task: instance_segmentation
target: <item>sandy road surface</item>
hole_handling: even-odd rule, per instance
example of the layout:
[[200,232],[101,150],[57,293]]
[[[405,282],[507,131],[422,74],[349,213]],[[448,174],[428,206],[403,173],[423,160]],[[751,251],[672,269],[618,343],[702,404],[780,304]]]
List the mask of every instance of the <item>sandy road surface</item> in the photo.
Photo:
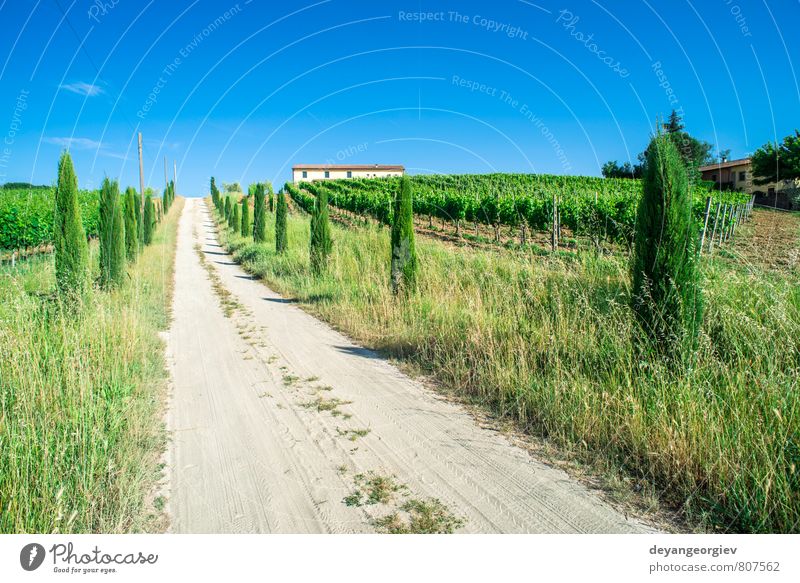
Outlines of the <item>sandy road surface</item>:
[[[373,532],[373,521],[394,512],[407,501],[438,499],[464,523],[456,532],[631,532],[647,530],[643,525],[626,519],[564,473],[540,463],[495,432],[478,427],[466,411],[443,400],[371,352],[356,345],[245,274],[218,245],[204,202],[188,199],[180,220],[176,260],[174,319],[167,344],[173,383],[168,421],[172,436],[169,457],[168,511],[173,532]],[[344,503],[356,490],[371,492],[365,481],[384,476],[403,488],[391,492],[388,504]]]

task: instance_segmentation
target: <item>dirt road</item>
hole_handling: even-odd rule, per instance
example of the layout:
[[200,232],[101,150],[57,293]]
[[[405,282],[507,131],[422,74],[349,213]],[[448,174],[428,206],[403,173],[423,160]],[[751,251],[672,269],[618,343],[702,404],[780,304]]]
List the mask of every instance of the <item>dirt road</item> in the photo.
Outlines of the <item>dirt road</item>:
[[468,413],[410,379],[375,354],[356,345],[245,274],[217,244],[209,215],[203,201],[188,199],[180,219],[176,261],[174,318],[167,345],[173,381],[168,419],[172,439],[169,451],[168,511],[172,532],[372,532],[376,530],[416,530],[433,527],[460,532],[637,532],[648,528],[619,514],[562,472],[538,462],[497,433],[479,427]]

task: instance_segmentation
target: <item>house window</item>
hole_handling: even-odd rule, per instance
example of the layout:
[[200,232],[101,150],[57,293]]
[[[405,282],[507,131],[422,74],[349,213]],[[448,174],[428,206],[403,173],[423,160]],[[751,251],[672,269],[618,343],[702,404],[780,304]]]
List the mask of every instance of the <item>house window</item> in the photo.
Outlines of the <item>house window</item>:
[[352,178],[352,171],[347,171],[347,178]]
[[717,174],[713,174],[711,178],[712,178],[712,181],[716,182],[718,178],[718,176]]
[[326,178],[330,178],[330,173],[329,171],[325,171],[324,173],[324,177]]
[[302,171],[302,178],[307,178],[307,171],[303,170],[305,171]]
[[744,171],[740,171],[739,174],[739,181],[745,181],[746,179],[746,172]]

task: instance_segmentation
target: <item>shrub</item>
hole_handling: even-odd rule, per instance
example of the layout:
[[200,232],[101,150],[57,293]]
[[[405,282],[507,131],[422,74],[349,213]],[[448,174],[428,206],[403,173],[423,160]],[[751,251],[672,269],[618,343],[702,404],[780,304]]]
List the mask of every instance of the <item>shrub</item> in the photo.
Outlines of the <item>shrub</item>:
[[102,287],[109,288],[123,282],[125,274],[125,235],[122,208],[118,185],[117,181],[111,181],[106,177],[103,181],[100,194],[99,226],[100,266],[100,283]]
[[82,295],[86,290],[89,272],[88,249],[86,238],[81,221],[81,216],[77,198],[78,184],[71,158],[68,152],[64,152],[60,158],[58,170],[58,182],[55,195],[54,224],[54,237],[55,267],[57,288],[62,295]]
[[679,348],[694,345],[702,318],[702,300],[697,267],[697,230],[692,211],[692,203],[686,170],[675,144],[668,135],[659,134],[653,138],[649,147],[643,183],[643,193],[637,213],[634,254],[632,261],[632,305],[638,320],[645,332],[661,351],[672,352]]
[[415,245],[413,221],[413,205],[410,181],[405,176],[401,179],[399,193],[395,194],[392,230],[391,235],[391,281],[393,292],[397,293],[402,290],[410,290],[415,287],[418,264]]

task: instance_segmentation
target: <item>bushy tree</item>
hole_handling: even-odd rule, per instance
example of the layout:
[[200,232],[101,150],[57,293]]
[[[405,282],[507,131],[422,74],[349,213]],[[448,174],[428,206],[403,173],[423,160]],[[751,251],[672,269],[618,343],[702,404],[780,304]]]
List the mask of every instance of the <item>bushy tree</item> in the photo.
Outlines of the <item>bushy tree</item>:
[[253,235],[255,242],[266,242],[266,224],[265,201],[264,185],[260,183],[257,186],[254,201],[254,218],[253,222],[254,226]]
[[391,284],[394,293],[414,289],[416,285],[418,262],[415,245],[413,221],[413,202],[410,181],[406,175],[401,178],[399,192],[395,192],[391,238]]
[[245,197],[242,202],[241,217],[241,227],[240,232],[242,237],[250,237],[252,234],[252,229],[250,217],[248,197]]
[[156,218],[155,215],[155,208],[152,196],[148,194],[145,200],[143,220],[144,225],[143,230],[143,241],[144,245],[150,245],[152,242],[155,229]]
[[120,284],[124,281],[126,264],[125,259],[125,234],[121,201],[118,184],[116,181],[111,181],[106,177],[103,181],[100,193],[98,226],[99,238],[100,285],[106,289]]
[[754,183],[758,185],[800,179],[800,131],[796,130],[794,135],[786,136],[780,144],[776,145],[768,143],[755,151],[752,157],[752,171],[754,178]]
[[632,165],[629,161],[621,165],[616,161],[610,161],[603,165],[602,170],[603,177],[608,178],[641,178],[643,169],[642,164],[636,164]]
[[239,233],[241,228],[240,205],[234,202],[233,206],[231,228],[235,233]]
[[330,229],[328,208],[327,191],[323,189],[317,196],[312,210],[310,230],[310,259],[312,270],[316,273],[320,273],[325,269],[332,247],[332,243]]
[[275,226],[276,253],[284,253],[288,247],[287,218],[288,206],[285,193],[281,192],[277,194]]
[[53,222],[56,283],[59,292],[65,296],[80,296],[86,291],[89,273],[88,248],[85,232],[83,228],[78,200],[78,183],[70,155],[65,151],[60,158],[58,168],[58,180],[55,195],[55,202]]
[[650,142],[643,184],[643,194],[637,213],[634,254],[632,260],[632,307],[646,334],[652,339],[662,352],[677,354],[681,347],[693,347],[701,324],[703,305],[697,266],[698,255],[697,242],[698,231],[693,218],[692,203],[686,168],[673,140],[666,134],[660,133]]
[[139,247],[137,218],[138,210],[136,203],[135,191],[132,187],[128,187],[125,192],[124,201],[125,244],[126,255],[129,261],[134,261],[138,253]]

